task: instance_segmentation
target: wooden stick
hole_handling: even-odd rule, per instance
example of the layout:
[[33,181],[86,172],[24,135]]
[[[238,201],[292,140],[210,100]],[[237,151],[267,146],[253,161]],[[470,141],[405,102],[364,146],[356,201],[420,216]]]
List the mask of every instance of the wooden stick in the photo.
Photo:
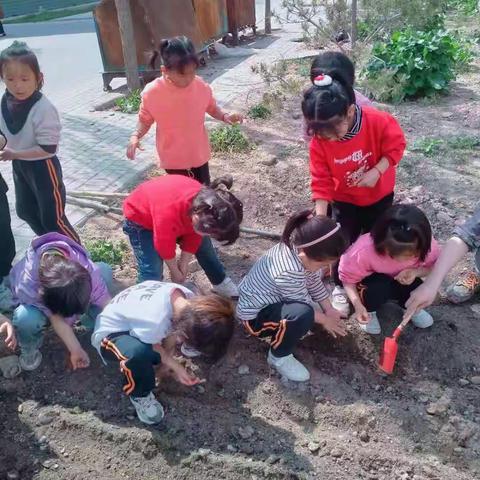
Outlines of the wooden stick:
[[107,213],[110,211],[110,207],[98,202],[83,200],[77,198],[71,197],[67,195],[66,200],[67,203],[85,208],[91,208],[102,213]]
[[281,238],[281,235],[273,232],[264,231],[250,228],[248,227],[240,227],[240,231],[244,233],[251,234],[266,238],[275,239],[277,240]]
[[68,195],[72,197],[85,198],[97,197],[101,198],[124,199],[130,194],[122,192],[105,192],[83,191],[68,191]]

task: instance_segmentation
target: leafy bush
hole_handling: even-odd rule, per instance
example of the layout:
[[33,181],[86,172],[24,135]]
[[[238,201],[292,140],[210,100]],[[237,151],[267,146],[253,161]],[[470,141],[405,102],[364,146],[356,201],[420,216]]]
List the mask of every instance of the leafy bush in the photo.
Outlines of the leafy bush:
[[467,15],[473,15],[480,12],[478,0],[447,0],[447,8],[455,9]]
[[251,145],[249,141],[243,133],[238,125],[233,125],[229,126],[223,126],[212,129],[210,133],[210,142],[213,152],[219,152],[236,153],[248,151],[251,147]]
[[138,112],[140,107],[141,101],[141,90],[134,90],[126,96],[121,98],[116,101],[116,104],[122,113],[128,113],[130,114]]
[[372,52],[372,57],[366,68],[366,80],[373,80],[378,79],[379,75],[386,70],[396,72],[389,78],[393,82],[401,80],[403,84],[403,97],[427,97],[439,93],[447,91],[449,84],[456,76],[456,71],[460,65],[468,64],[472,57],[467,44],[458,38],[454,34],[443,29],[434,28],[424,31],[415,31],[409,28],[393,34],[388,42],[379,42],[374,45]]
[[125,254],[129,249],[128,244],[123,240],[117,242],[113,242],[103,239],[87,241],[85,246],[91,257],[94,262],[104,262],[113,266],[122,264],[124,259]]
[[254,105],[250,108],[248,112],[248,116],[253,119],[265,119],[270,117],[272,113],[271,109],[267,107],[264,103],[261,103]]

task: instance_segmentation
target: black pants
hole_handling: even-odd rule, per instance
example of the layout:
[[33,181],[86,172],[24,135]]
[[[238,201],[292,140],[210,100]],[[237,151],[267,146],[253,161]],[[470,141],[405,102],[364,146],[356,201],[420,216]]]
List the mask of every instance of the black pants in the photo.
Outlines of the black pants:
[[138,339],[132,336],[127,332],[120,332],[108,336],[102,341],[101,348],[102,357],[107,361],[116,362],[120,362],[120,369],[125,377],[123,391],[128,395],[135,397],[146,397],[155,387],[155,376],[154,365],[159,365],[161,361],[160,353],[154,351],[152,345],[143,343]]
[[[392,206],[394,194],[392,193],[372,205],[362,207],[344,202],[333,202],[331,209],[332,218],[336,220],[341,226],[343,231],[347,234],[350,244],[356,241],[359,236],[364,233],[370,232],[375,222],[386,210]],[[335,285],[342,285],[338,273],[338,262],[333,268],[333,278]]]
[[7,195],[8,188],[2,176],[0,174],[0,285],[4,276],[7,276],[11,270],[12,262],[15,256],[15,243],[11,227],[11,219]]
[[176,169],[166,169],[167,174],[174,174],[187,176],[195,179],[199,182],[203,184],[208,186],[211,180],[210,177],[209,166],[208,162],[201,166],[189,169],[178,170]]
[[359,294],[363,304],[368,312],[373,312],[389,301],[396,301],[403,308],[405,308],[405,303],[410,296],[411,292],[423,283],[420,278],[416,278],[411,285],[402,285],[391,277],[384,274],[375,273],[364,279],[358,286]]
[[0,20],[0,35],[5,35],[5,31],[2,23]]
[[80,243],[79,237],[65,215],[66,194],[62,176],[62,170],[58,158],[55,156],[50,159],[33,161],[13,160],[13,175],[16,197],[16,207],[17,215],[26,222],[38,236],[51,232],[58,232],[67,236]]
[[286,302],[269,305],[260,311],[255,319],[243,322],[248,333],[255,336],[262,337],[271,337],[271,348],[272,354],[276,357],[283,357],[292,353],[299,340],[311,329],[314,322],[314,309],[309,305],[298,302]]

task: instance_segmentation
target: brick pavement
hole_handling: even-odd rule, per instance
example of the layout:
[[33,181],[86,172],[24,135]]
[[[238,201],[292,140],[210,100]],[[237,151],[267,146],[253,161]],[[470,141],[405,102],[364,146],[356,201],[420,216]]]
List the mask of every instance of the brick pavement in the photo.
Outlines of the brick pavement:
[[[144,142],[145,151],[140,154],[134,163],[125,158],[125,147],[129,137],[136,124],[136,116],[107,111],[92,112],[92,106],[111,99],[112,94],[102,92],[100,75],[83,85],[81,89],[66,96],[49,96],[60,111],[63,128],[59,156],[61,161],[67,190],[96,190],[111,191],[120,190],[133,182],[143,172],[154,164],[154,135],[151,131]],[[255,53],[249,57],[234,57],[213,59],[198,73],[211,84],[216,98],[220,105],[227,106],[261,84],[260,78],[251,71],[251,66],[261,61],[271,63],[280,58],[293,58],[312,53],[303,49],[302,45],[291,40],[299,36],[298,25],[287,25],[280,31],[275,31],[271,37],[260,37],[248,46],[256,49]],[[10,187],[9,198],[12,215],[12,225],[17,245],[17,251],[21,253],[33,237],[33,233],[26,223],[17,218],[14,209],[14,192],[10,165],[0,165],[0,171]],[[91,214],[91,210],[69,206],[66,212],[73,225],[82,225]]]

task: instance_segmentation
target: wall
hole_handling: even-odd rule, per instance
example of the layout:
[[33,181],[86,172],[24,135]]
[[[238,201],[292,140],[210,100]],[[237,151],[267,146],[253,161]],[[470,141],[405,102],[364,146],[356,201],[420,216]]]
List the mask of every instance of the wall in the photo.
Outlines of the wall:
[[5,13],[5,16],[10,16],[28,14],[36,13],[41,9],[47,10],[58,9],[89,3],[96,0],[0,0],[0,3],[4,9]]

